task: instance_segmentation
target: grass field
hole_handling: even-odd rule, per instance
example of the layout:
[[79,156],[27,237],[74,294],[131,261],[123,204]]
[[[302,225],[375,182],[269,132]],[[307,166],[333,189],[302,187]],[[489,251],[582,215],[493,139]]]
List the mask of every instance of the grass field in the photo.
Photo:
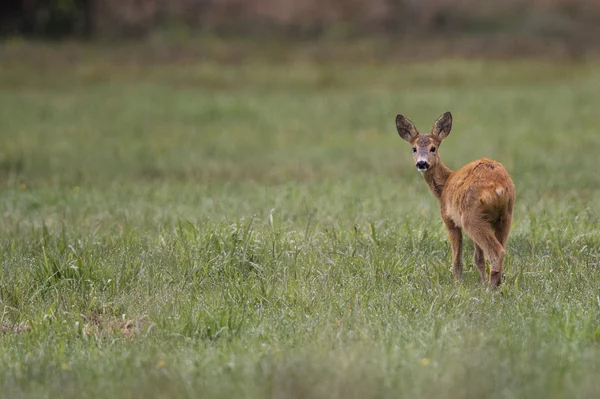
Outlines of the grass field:
[[[2,209],[0,229],[0,396],[8,398],[156,398],[160,397],[263,398],[594,398],[600,396],[600,122],[600,63],[574,64],[544,61],[379,60],[275,60],[217,61],[202,57],[169,62],[135,61],[105,49],[3,42],[0,49],[0,202]],[[452,110],[455,127],[439,153],[451,169],[483,156],[502,161],[516,183],[517,201],[505,266],[506,282],[496,293],[479,286],[468,241],[464,283],[453,283],[449,247],[436,202],[412,164],[410,148],[395,132],[394,116],[401,111],[427,132],[438,115]]]

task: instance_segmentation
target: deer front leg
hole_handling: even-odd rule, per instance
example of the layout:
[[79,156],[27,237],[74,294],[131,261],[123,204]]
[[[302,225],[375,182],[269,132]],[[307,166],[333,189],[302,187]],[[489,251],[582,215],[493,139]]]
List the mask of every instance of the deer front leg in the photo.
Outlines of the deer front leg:
[[456,226],[451,220],[444,220],[451,246],[452,252],[452,263],[454,271],[454,275],[456,280],[462,280],[463,265],[462,250],[462,233],[461,229]]

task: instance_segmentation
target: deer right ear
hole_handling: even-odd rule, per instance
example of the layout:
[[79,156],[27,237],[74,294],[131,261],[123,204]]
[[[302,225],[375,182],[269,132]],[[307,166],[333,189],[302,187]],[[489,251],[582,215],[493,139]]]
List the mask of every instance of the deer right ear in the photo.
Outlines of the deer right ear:
[[398,114],[396,118],[396,125],[398,133],[402,139],[410,143],[419,134],[412,122],[408,119],[402,115]]

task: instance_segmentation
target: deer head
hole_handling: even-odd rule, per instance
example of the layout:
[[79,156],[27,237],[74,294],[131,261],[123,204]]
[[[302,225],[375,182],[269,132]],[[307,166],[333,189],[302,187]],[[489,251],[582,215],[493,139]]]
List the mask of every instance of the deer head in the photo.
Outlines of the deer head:
[[412,145],[413,157],[417,171],[424,173],[438,165],[440,161],[438,151],[441,142],[449,135],[452,125],[452,116],[450,112],[446,112],[436,120],[430,134],[423,135],[419,133],[412,122],[401,114],[397,115],[396,120],[396,126],[400,137]]

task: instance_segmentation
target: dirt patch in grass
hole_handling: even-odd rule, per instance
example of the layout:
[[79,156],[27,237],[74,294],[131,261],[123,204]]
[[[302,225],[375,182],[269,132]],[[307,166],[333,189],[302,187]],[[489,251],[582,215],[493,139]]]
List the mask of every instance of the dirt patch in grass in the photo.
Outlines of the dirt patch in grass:
[[0,334],[20,334],[31,331],[31,326],[25,323],[14,324],[12,323],[1,323],[0,326]]
[[98,338],[105,338],[110,335],[130,338],[143,332],[149,331],[153,325],[147,317],[143,316],[136,318],[118,317],[100,314],[90,314],[83,317],[84,321],[81,332],[88,336],[94,336]]

